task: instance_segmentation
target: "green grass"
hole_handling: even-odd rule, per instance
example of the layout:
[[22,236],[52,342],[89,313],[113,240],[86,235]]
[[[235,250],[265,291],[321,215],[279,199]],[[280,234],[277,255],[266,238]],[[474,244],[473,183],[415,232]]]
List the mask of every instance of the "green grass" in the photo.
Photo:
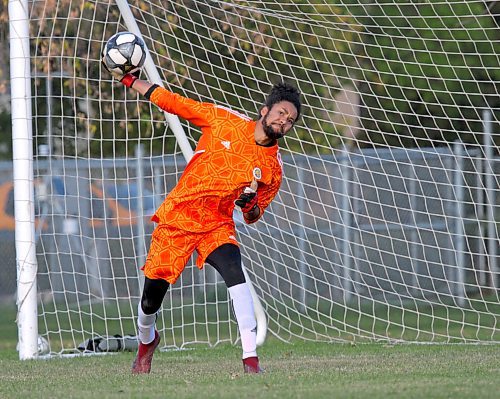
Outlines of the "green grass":
[[371,344],[354,346],[311,343],[288,344],[270,342],[260,349],[262,360],[268,371],[263,375],[242,375],[238,348],[226,345],[215,348],[156,353],[152,373],[147,376],[132,376],[129,370],[133,357],[131,353],[113,355],[31,361],[19,361],[13,351],[3,352],[0,361],[0,398],[38,397],[43,398],[226,398],[396,398],[498,398],[499,382],[498,360],[500,356],[500,347],[472,346],[388,346]]
[[186,398],[431,398],[497,398],[500,390],[500,345],[433,345],[335,344],[296,341],[292,344],[281,343],[272,337],[258,350],[267,373],[260,375],[243,375],[239,347],[225,344],[211,349],[198,348],[192,350],[160,352],[155,355],[152,374],[144,376],[132,376],[129,372],[134,353],[27,361],[19,361],[16,350],[16,327],[12,310],[0,309],[0,398],[163,398],[167,397]]

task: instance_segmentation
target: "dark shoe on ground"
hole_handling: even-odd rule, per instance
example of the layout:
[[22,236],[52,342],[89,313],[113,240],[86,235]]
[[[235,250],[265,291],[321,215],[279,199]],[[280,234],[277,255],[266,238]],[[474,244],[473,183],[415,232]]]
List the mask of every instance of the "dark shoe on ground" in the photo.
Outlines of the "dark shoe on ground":
[[145,374],[150,373],[152,360],[153,356],[155,350],[159,344],[160,340],[159,332],[155,329],[155,336],[152,342],[148,344],[139,343],[139,346],[137,354],[132,366],[132,374]]

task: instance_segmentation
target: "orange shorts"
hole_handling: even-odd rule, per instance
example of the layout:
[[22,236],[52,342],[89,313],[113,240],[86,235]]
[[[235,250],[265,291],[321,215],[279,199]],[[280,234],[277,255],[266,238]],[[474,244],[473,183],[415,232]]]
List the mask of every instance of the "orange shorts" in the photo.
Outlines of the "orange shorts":
[[230,243],[238,245],[234,226],[230,224],[224,224],[211,231],[199,233],[187,231],[166,225],[158,225],[153,232],[149,251],[145,264],[142,268],[146,277],[153,279],[163,279],[167,281],[171,284],[174,284],[181,274],[194,251],[196,250],[198,254],[196,265],[200,269],[202,269],[206,259],[210,253],[220,246],[226,243]]

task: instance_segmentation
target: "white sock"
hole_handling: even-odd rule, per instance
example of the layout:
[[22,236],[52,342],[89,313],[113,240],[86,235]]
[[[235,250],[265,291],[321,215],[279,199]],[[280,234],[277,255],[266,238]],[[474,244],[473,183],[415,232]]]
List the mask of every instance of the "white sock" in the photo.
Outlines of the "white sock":
[[231,287],[228,289],[232,300],[235,314],[239,329],[243,352],[242,358],[254,357],[257,356],[256,347],[256,330],[257,326],[255,317],[252,297],[247,283],[243,283]]
[[154,340],[155,334],[156,313],[148,315],[143,312],[141,304],[139,302],[138,311],[138,333],[139,341],[144,344],[149,344]]

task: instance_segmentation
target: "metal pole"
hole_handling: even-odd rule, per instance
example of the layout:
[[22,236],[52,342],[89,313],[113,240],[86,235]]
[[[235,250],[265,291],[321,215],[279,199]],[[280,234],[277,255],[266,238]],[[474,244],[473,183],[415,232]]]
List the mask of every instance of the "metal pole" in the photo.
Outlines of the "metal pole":
[[465,248],[465,236],[463,216],[464,206],[464,185],[465,183],[463,179],[463,144],[460,142],[454,142],[454,151],[456,162],[456,166],[454,174],[455,200],[456,207],[454,227],[456,248],[455,249],[456,258],[455,267],[456,265],[455,276],[456,283],[455,286],[455,293],[459,306],[463,307],[465,304],[465,272],[464,268],[465,260],[464,254]]
[[297,187],[298,201],[299,223],[300,223],[298,235],[300,256],[299,265],[299,269],[301,284],[300,311],[305,314],[307,307],[307,267],[304,252],[305,254],[305,245],[306,235],[303,214],[305,207],[304,172],[304,167],[300,161],[297,163]]
[[[171,129],[175,136],[182,152],[188,163],[193,155],[193,151],[182,126],[177,116],[166,112],[164,112],[167,121],[170,129]],[[119,8],[122,17],[129,31],[142,38],[142,34],[126,0],[116,0],[116,3]],[[144,68],[151,82],[157,84],[162,87],[164,87],[163,82],[151,56],[146,46],[146,58]]]
[[18,311],[17,320],[19,340],[18,350],[20,360],[36,358],[38,354],[37,341],[38,337],[37,314],[37,264],[35,246],[34,189],[33,182],[33,148],[31,102],[31,85],[28,0],[9,0],[10,56],[11,99],[12,121],[13,165],[15,212],[15,234],[17,277],[17,301]]
[[483,115],[485,163],[485,178],[488,226],[487,230],[488,248],[488,255],[491,277],[491,285],[495,290],[499,288],[499,272],[497,258],[497,251],[499,240],[496,230],[495,213],[495,203],[496,201],[494,163],[494,143],[492,135],[493,130],[492,119],[492,112],[488,109],[484,109]]
[[[144,193],[144,180],[142,164],[143,156],[143,149],[142,144],[138,144],[136,148],[136,168],[137,190],[137,206],[135,210],[137,219],[137,239],[136,243],[137,251],[137,258],[138,266],[142,267],[146,260],[146,250],[144,216],[144,207],[143,203]],[[140,282],[140,286],[142,286],[144,281],[144,277],[143,273],[139,273]]]
[[[54,147],[53,144],[53,123],[52,119],[53,103],[53,82],[51,72],[49,69],[45,76],[46,92],[47,120],[46,131],[47,159],[47,170],[43,179],[44,189],[47,194],[43,198],[46,202],[48,212],[52,215],[51,220],[51,237],[47,245],[49,249],[47,266],[52,289],[59,292],[63,292],[65,284],[64,279],[65,273],[60,273],[58,266],[59,262],[59,255],[57,249],[60,234],[58,234],[60,225],[60,216],[54,215],[54,209],[56,200],[53,192],[53,188],[52,176],[65,175],[64,172],[60,174],[54,169],[53,164]],[[58,296],[64,297],[64,295],[58,294]]]
[[352,292],[352,277],[351,273],[352,267],[351,242],[352,238],[351,233],[352,218],[351,211],[349,193],[350,182],[349,157],[347,148],[344,148],[342,156],[343,158],[340,167],[342,183],[341,204],[341,222],[343,227],[342,246],[342,256],[343,278],[344,297],[346,303],[351,300]]
[[409,159],[410,167],[410,191],[409,196],[412,224],[410,235],[410,262],[412,270],[411,278],[412,292],[415,294],[419,293],[419,269],[418,248],[417,241],[419,241],[419,235],[417,221],[417,209],[418,205],[417,201],[418,199],[416,194],[417,190],[417,176],[415,168],[415,162]]
[[480,289],[487,284],[487,274],[486,269],[487,255],[485,247],[485,240],[483,228],[485,217],[485,211],[484,207],[485,199],[482,180],[483,172],[483,158],[477,157],[474,163],[476,170],[476,190],[477,200],[474,204],[478,221],[477,236],[478,246],[477,253],[479,258],[478,263],[477,282]]

